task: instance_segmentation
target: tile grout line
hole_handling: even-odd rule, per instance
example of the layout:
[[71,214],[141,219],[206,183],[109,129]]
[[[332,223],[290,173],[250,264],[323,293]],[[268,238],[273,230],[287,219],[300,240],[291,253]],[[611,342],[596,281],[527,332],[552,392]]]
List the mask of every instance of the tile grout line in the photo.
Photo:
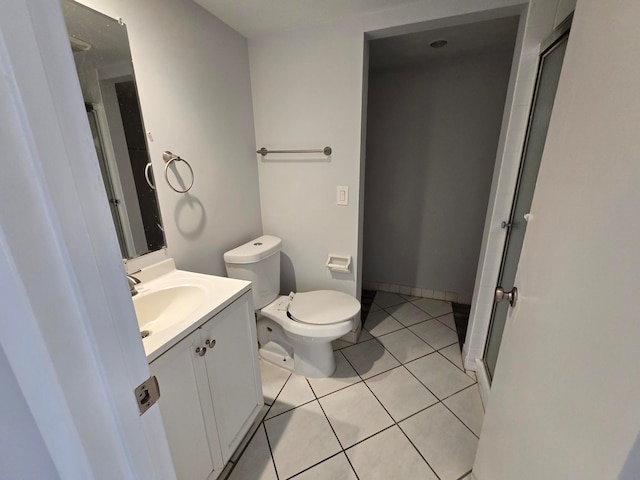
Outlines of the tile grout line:
[[[453,364],[456,368],[473,380],[466,372],[466,370],[460,368],[456,364],[443,354],[440,351],[457,344],[458,342],[456,341],[450,344],[437,349],[409,328],[432,320],[437,320],[437,318],[432,318],[407,326],[403,324],[391,314],[388,314],[391,316],[397,321],[403,325],[403,327],[398,329],[378,336],[374,336],[367,330],[373,337],[374,340],[400,331],[404,329],[409,330],[414,335],[431,348],[434,350],[429,353],[408,361],[407,363],[417,360],[433,353],[437,352],[449,362]],[[451,328],[441,322],[438,322],[442,325],[453,331]],[[350,347],[349,346],[336,350],[337,351]],[[362,343],[372,340],[371,338]],[[477,379],[473,382],[477,384]],[[393,357],[399,361],[395,356]],[[379,341],[379,343],[383,343]]]
[[465,480],[467,476],[471,474],[472,473],[472,469],[468,471],[467,472],[457,479],[458,480]]
[[[313,393],[316,398],[315,402],[316,401],[321,409],[325,418],[331,429],[341,449],[341,451],[345,456],[349,464],[357,479],[359,480],[359,477],[348,456],[345,449],[327,415],[324,409],[308,379],[306,380]],[[360,383],[359,381],[355,384]],[[327,458],[332,458],[331,456]],[[322,461],[326,461],[326,459]]]
[[258,426],[254,431],[250,438],[246,443],[242,451],[238,456],[235,461],[229,463],[233,463],[233,466],[227,474],[225,478],[229,478],[231,474],[238,464],[240,460],[246,451],[249,445],[257,433],[261,426],[264,430],[265,436],[267,440],[268,445],[271,459],[274,465],[274,469],[276,469],[276,474],[277,480],[279,479],[269,440],[268,435],[266,430],[266,426],[264,423],[270,411],[271,410],[280,394],[291,377],[291,372],[274,398],[273,402],[269,404],[263,401],[264,404],[268,406],[267,410],[264,415]]
[[[408,416],[401,421],[403,421],[414,416],[439,403],[440,403],[449,411],[477,438],[480,437],[474,433],[467,424],[454,413],[444,402],[444,401],[473,386],[477,384],[477,381],[441,399],[422,382],[411,370],[406,367],[406,364],[400,361],[393,353],[388,350],[382,345],[385,351],[391,355],[394,359],[400,363],[399,367],[394,367],[390,369],[367,378],[373,378],[396,368],[403,367],[428,391],[439,401],[426,407]],[[445,356],[438,351],[440,350],[434,350],[434,351],[422,356],[405,363],[409,363],[424,358],[435,353],[440,353],[440,356],[446,360],[453,365],[456,369],[460,371],[458,367]],[[381,405],[382,403],[373,392],[366,383],[366,379],[362,378],[365,384],[376,398]],[[455,344],[455,343],[442,348],[443,349]],[[347,359],[350,365],[355,369],[349,360]],[[472,381],[471,377],[467,377]],[[382,406],[386,411],[386,407]],[[432,348],[432,345],[427,344]],[[383,343],[377,342],[381,344]]]
[[268,407],[260,423],[246,443],[242,451],[238,456],[235,462],[233,462],[233,466],[225,478],[229,478],[241,459],[248,447],[262,425],[267,442],[272,463],[273,463],[277,479],[279,480],[279,476],[275,464],[268,434],[266,428],[265,422],[269,413],[275,404],[279,396],[290,379],[292,374],[291,372],[274,398],[271,404],[264,402]]
[[[340,352],[347,362],[358,376],[361,380],[319,397],[311,385],[308,379],[305,379],[315,398],[315,399],[297,406],[273,416],[268,419],[266,418],[278,399],[284,388],[294,373],[290,373],[286,380],[266,412],[262,420],[245,446],[244,450],[239,456],[231,469],[226,476],[228,478],[236,466],[251,441],[261,426],[264,430],[265,435],[269,449],[271,460],[275,470],[276,476],[279,480],[279,476],[273,455],[270,441],[266,429],[265,421],[274,418],[308,404],[314,401],[317,401],[341,449],[342,450],[305,469],[298,472],[290,478],[297,476],[306,471],[342,453],[344,454],[352,470],[359,480],[359,477],[332,425],[321,404],[320,399],[347,388],[362,382],[382,407],[392,420],[393,424],[357,442],[348,448],[352,448],[381,433],[395,426],[397,426],[438,479],[440,479],[440,477],[431,466],[404,431],[397,421],[393,417],[371,389],[362,375],[358,373],[344,353],[340,351],[355,345],[349,345],[336,349],[335,352]],[[446,397],[441,400],[422,382],[395,356],[377,339],[380,337],[372,335],[368,330],[366,331],[373,337],[361,343],[365,343],[372,340],[378,340],[378,344],[397,361],[399,365],[366,378],[373,378],[401,366],[407,371],[429,392],[435,397],[438,401],[399,421],[404,421],[419,413],[440,403],[458,419],[473,435],[477,437],[463,421],[444,404],[445,400],[477,384],[477,380],[472,384]],[[378,305],[380,309],[402,325],[402,328],[379,336],[381,337],[405,329],[409,331],[432,349],[433,351],[409,361],[406,364],[437,352],[454,366],[458,370],[462,370],[438,350],[410,329],[409,327],[432,320],[436,320],[440,317],[449,314],[450,312],[434,317],[430,313],[420,309],[431,317],[408,326],[405,325],[384,308]],[[404,302],[386,307],[387,308],[413,302],[408,300]],[[452,330],[449,326],[438,320],[439,323]],[[440,350],[447,348],[456,343],[451,344],[443,347]],[[466,472],[459,480],[463,478],[471,472]],[[464,370],[461,371],[466,374]]]
[[[353,448],[354,446],[367,440],[370,438],[383,432],[394,426],[397,426],[414,448],[417,453],[421,457],[428,467],[436,476],[440,480],[442,478],[437,474],[433,468],[419,450],[411,440],[402,429],[399,424],[380,400],[375,394],[368,384],[367,384],[365,379],[363,379],[363,383],[382,407],[389,416],[394,424],[364,439],[348,448]],[[347,362],[355,369],[349,360],[347,358]],[[433,403],[431,406],[425,408],[433,407]],[[404,366],[401,362],[400,366]],[[389,352],[392,356],[394,355]],[[429,391],[431,390],[426,389]],[[435,399],[436,398],[434,394]],[[393,367],[396,368],[398,367]],[[380,372],[383,373],[385,372]],[[372,378],[374,377],[369,377]],[[346,451],[345,454],[346,456]]]
[[276,480],[280,480],[280,478],[275,460],[272,449],[271,444],[267,430],[263,419],[262,424],[262,425],[267,442],[271,459],[276,475]]

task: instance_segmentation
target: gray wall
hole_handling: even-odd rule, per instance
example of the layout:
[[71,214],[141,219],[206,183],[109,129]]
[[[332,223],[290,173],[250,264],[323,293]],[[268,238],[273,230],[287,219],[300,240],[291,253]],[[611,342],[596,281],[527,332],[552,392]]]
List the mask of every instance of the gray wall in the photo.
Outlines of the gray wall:
[[363,282],[376,282],[471,295],[473,289],[511,62],[511,52],[436,61],[421,67],[373,72],[369,76],[367,143],[365,183],[364,254]]

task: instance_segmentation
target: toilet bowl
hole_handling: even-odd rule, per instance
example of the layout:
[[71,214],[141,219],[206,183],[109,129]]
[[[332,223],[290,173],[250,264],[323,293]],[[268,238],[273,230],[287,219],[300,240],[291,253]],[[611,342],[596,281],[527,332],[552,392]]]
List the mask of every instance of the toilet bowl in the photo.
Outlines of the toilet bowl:
[[336,368],[335,360],[331,342],[351,332],[357,332],[360,325],[360,303],[352,296],[339,291],[325,290],[297,293],[286,296],[279,296],[280,258],[281,239],[271,236],[263,236],[224,254],[228,276],[252,281],[252,289],[257,317],[257,332],[260,355],[264,360],[304,376],[317,378],[331,376]]

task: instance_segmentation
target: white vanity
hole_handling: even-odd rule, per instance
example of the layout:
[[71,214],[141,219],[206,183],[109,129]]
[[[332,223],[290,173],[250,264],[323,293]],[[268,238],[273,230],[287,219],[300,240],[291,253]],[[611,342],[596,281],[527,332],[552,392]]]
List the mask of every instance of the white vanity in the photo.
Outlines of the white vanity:
[[201,480],[217,478],[257,416],[263,403],[252,298],[249,282],[176,270],[172,258],[135,274],[141,283],[136,286],[139,293],[133,297],[140,329],[150,333],[143,340],[152,375],[156,375],[160,388],[159,404],[178,480]]

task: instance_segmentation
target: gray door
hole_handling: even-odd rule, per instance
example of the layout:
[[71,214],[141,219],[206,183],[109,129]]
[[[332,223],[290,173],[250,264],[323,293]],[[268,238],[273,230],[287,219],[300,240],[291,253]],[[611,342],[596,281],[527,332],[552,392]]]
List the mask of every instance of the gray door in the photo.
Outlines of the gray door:
[[[556,92],[568,39],[568,31],[542,52],[532,109],[530,115],[526,139],[521,162],[516,190],[509,220],[503,222],[503,227],[508,230],[498,283],[504,291],[511,291],[514,286],[515,277],[526,230],[525,216],[530,210]],[[493,378],[506,318],[510,302],[503,301],[494,303],[487,342],[485,348],[484,359],[489,377]]]

